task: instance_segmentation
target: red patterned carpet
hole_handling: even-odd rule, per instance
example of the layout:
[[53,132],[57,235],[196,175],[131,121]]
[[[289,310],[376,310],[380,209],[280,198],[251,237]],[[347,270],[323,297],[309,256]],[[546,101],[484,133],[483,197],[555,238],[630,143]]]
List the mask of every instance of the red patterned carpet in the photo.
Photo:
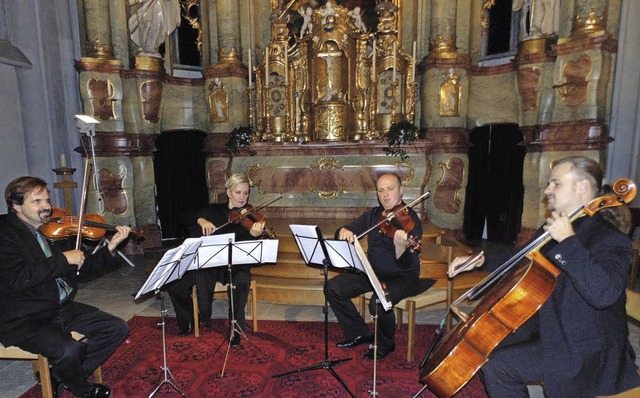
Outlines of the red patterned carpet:
[[[349,397],[348,393],[327,369],[322,369],[296,373],[283,377],[271,377],[278,374],[317,364],[324,360],[324,325],[320,322],[259,321],[259,333],[246,332],[249,340],[243,340],[241,347],[231,348],[226,364],[224,377],[220,378],[227,350],[227,322],[214,321],[212,328],[201,330],[200,338],[176,336],[177,327],[175,318],[167,318],[167,365],[177,384],[187,397],[306,397]],[[114,398],[127,397],[148,397],[164,379],[161,331],[158,318],[146,317],[134,317],[128,322],[131,330],[129,337],[102,367],[104,382],[112,388]],[[423,387],[418,380],[418,363],[424,355],[433,336],[435,325],[417,325],[416,362],[406,362],[406,326],[397,332],[397,351],[377,363],[377,397],[411,397]],[[349,350],[335,349],[335,342],[342,340],[342,334],[337,323],[329,323],[329,359],[353,358],[332,367],[356,397],[369,397],[373,379],[373,362],[361,358],[367,347],[362,346]],[[455,397],[478,398],[487,396],[477,376]],[[164,383],[153,397],[177,397],[181,396],[168,383]],[[35,386],[21,397],[40,397],[40,386]],[[430,392],[426,391],[420,397],[434,397]],[[73,396],[66,391],[64,398]]]

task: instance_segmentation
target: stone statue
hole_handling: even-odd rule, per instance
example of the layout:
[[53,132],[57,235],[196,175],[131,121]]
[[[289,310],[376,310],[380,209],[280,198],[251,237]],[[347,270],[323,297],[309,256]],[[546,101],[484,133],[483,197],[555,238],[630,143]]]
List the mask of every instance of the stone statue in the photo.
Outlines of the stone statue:
[[300,8],[298,11],[299,13],[303,18],[303,23],[300,30],[300,39],[302,39],[304,35],[307,31],[311,32],[313,31],[313,27],[312,18],[313,10],[310,6],[305,9]]
[[336,13],[336,11],[331,1],[327,1],[327,2],[323,11],[322,10],[323,21],[323,25],[326,25],[327,19],[328,17],[333,16],[335,17]]
[[352,17],[354,21],[354,26],[359,30],[364,32],[368,31],[366,26],[362,20],[361,10],[359,6],[356,6],[355,8],[348,13],[348,15]]
[[528,32],[528,37],[532,37],[551,36],[557,34],[559,29],[559,0],[514,0],[512,7],[512,11],[521,11],[521,31],[520,38],[527,37],[526,23],[527,11],[530,13],[530,26]]
[[129,4],[141,3],[141,5],[129,19],[129,24],[130,36],[132,40],[138,47],[138,54],[141,55],[161,58],[159,51],[159,47],[165,40],[167,35],[171,34],[180,24],[180,9],[179,0],[129,0]]

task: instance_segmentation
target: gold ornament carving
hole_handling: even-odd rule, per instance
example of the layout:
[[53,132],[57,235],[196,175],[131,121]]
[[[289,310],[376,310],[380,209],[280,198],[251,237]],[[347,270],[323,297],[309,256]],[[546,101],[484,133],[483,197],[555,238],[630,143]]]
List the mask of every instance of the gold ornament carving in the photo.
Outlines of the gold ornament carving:
[[223,123],[228,122],[228,94],[224,90],[224,83],[218,79],[215,79],[209,87],[209,94],[208,98],[210,111],[210,122],[217,123]]
[[459,105],[461,98],[461,93],[460,76],[454,73],[450,68],[448,74],[444,74],[445,81],[441,84],[439,92],[439,116],[443,116],[447,117],[454,116],[459,116]]
[[570,61],[566,62],[562,69],[563,81],[552,86],[558,93],[566,105],[572,107],[578,106],[586,101],[586,95],[588,83],[586,79],[590,72],[592,63],[588,56],[583,56],[574,61]]

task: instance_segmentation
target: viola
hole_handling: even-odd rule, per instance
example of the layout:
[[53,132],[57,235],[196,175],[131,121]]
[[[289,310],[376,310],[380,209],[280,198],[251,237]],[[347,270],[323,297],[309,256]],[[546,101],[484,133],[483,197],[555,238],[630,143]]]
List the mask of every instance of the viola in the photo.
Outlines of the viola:
[[[230,223],[240,224],[245,230],[250,230],[256,222],[261,222],[265,220],[265,218],[262,214],[258,213],[254,207],[250,205],[246,205],[241,208],[233,208],[230,212],[228,218]],[[271,239],[276,239],[276,234],[272,229],[265,226],[264,232],[261,237],[265,237]]]
[[[53,240],[67,238],[78,234],[79,218],[70,214],[64,209],[52,207],[51,220],[47,223],[42,225],[39,229],[42,234],[46,237]],[[105,236],[107,230],[112,231],[116,231],[115,225],[107,224],[105,219],[97,214],[85,214],[82,218],[82,224],[81,233],[82,237],[92,240],[99,240]],[[144,235],[142,230],[132,228],[130,234],[139,238]]]
[[[402,230],[408,233],[412,231],[415,226],[415,222],[408,210],[407,205],[399,204],[392,209],[383,211],[378,228],[383,233],[392,240],[397,230]],[[417,241],[415,237],[409,235],[407,244],[407,248],[409,248],[411,253],[416,252],[420,252],[420,241]]]

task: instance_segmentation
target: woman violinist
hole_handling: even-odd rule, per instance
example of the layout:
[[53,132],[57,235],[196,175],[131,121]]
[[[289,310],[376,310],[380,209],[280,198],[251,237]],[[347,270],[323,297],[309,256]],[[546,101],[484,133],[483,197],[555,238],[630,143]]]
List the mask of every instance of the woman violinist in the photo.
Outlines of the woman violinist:
[[[248,206],[248,201],[250,190],[249,180],[242,174],[233,174],[225,183],[226,193],[229,199],[227,203],[210,204],[200,209],[189,213],[184,217],[183,222],[191,237],[207,236],[215,234],[235,233],[235,241],[242,241],[258,239],[263,233],[265,229],[265,221],[247,222],[247,219],[255,219],[253,213],[244,211]],[[217,280],[228,284],[228,272],[226,268],[215,267],[190,272],[180,280],[169,285],[168,290],[174,306],[181,336],[192,333],[194,320],[190,295],[192,284],[196,284],[198,295],[199,318],[206,327],[212,314],[213,291]],[[244,330],[245,326],[245,308],[248,296],[251,278],[250,267],[234,265],[232,269],[232,277],[235,288],[233,292],[233,302],[234,316],[239,326]],[[240,345],[240,334],[234,333],[231,340],[232,345]],[[231,305],[228,312],[231,319]]]
[[[542,382],[546,396],[567,398],[615,394],[640,386],[640,381],[635,364],[635,355],[629,343],[625,306],[625,292],[630,270],[632,247],[628,237],[609,221],[611,210],[629,210],[622,206],[601,210],[590,217],[582,216],[571,222],[568,215],[606,193],[602,188],[603,173],[598,163],[586,157],[571,157],[557,161],[552,170],[545,193],[551,213],[544,226],[538,230],[537,237],[547,230],[552,240],[540,249],[541,254],[560,270],[556,286],[549,298],[535,314],[518,329],[500,343],[481,369],[488,394],[492,397],[528,397],[527,384]],[[466,259],[458,258],[451,263],[450,273]],[[501,263],[487,255],[487,268]]]

